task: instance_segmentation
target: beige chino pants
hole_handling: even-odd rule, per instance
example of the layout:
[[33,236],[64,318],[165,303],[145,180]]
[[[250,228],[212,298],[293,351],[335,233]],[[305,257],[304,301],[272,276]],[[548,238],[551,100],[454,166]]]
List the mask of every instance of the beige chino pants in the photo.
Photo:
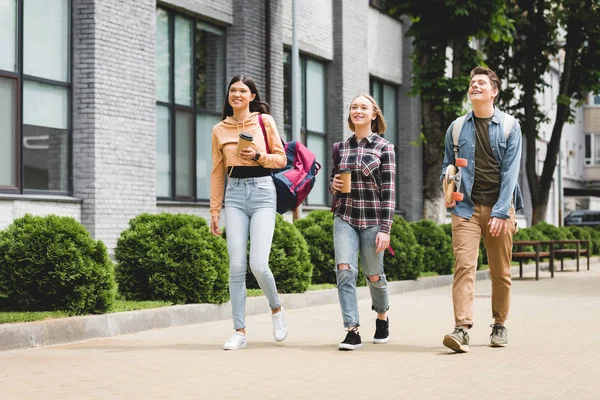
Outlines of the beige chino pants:
[[492,316],[497,324],[504,324],[508,316],[510,304],[512,246],[516,226],[514,206],[510,207],[507,233],[501,232],[499,237],[492,237],[488,223],[493,206],[475,204],[474,212],[470,220],[452,214],[452,231],[453,249],[455,257],[453,286],[452,290],[455,321],[455,326],[473,326],[473,310],[474,288],[480,240],[483,235],[483,242],[487,252],[492,288]]

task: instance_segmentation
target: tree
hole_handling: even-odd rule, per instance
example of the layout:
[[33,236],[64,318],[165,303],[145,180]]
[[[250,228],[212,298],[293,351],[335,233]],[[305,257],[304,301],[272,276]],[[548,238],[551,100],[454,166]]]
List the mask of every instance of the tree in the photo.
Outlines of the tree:
[[[510,41],[512,24],[505,14],[506,0],[434,0],[430,1],[414,0],[388,0],[383,2],[384,9],[393,17],[408,16],[412,22],[407,35],[413,39],[413,95],[421,96],[422,116],[424,174],[423,193],[425,202],[424,217],[440,222],[443,215],[443,201],[439,179],[444,153],[443,144],[446,131],[450,123],[458,116],[462,114],[469,80],[469,72],[482,62],[482,54],[469,45],[473,39],[489,38],[493,41]],[[447,48],[452,48],[452,76],[446,76]]]
[[[509,89],[501,93],[501,102],[519,118],[527,143],[532,145],[526,146],[526,172],[531,194],[533,211],[532,225],[545,220],[549,195],[558,156],[564,123],[573,122],[575,108],[583,103],[588,93],[600,90],[600,59],[598,55],[600,40],[600,2],[596,0],[508,0],[510,17],[515,20],[515,40],[511,43],[486,43],[483,48],[488,57],[487,61],[490,66],[508,79]],[[544,74],[550,70],[550,62],[553,57],[558,57],[562,62],[556,114],[551,137],[548,144],[541,176],[536,173],[536,142],[540,123],[548,120],[541,110],[535,96],[548,85],[544,80]],[[564,31],[564,41],[560,35]]]

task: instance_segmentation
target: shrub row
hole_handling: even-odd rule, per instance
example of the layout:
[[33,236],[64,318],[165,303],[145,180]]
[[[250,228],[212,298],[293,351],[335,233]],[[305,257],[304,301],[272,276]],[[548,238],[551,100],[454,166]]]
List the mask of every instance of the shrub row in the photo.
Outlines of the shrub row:
[[[129,300],[166,300],[177,304],[202,302],[221,303],[228,301],[228,256],[225,238],[213,236],[205,220],[194,215],[164,213],[160,214],[142,214],[129,221],[129,226],[120,236],[115,249],[116,267],[110,262],[105,244],[94,239],[81,224],[72,218],[55,216],[35,217],[30,215],[17,219],[6,229],[0,232],[0,310],[23,311],[41,311],[62,310],[73,314],[102,313],[110,310],[117,292]],[[328,211],[314,211],[292,224],[277,216],[269,263],[281,293],[305,292],[310,284],[336,283],[333,237],[333,215]],[[384,267],[388,280],[416,279],[424,270],[446,275],[452,273],[453,261],[450,224],[439,225],[427,220],[410,223],[395,215],[391,233],[391,250],[384,253]],[[575,227],[559,228],[543,222],[533,227],[520,230],[514,240],[590,239],[593,255],[600,255],[600,229]],[[248,288],[259,288],[253,276],[249,271],[247,282]],[[482,245],[477,266],[485,262],[485,252]]]

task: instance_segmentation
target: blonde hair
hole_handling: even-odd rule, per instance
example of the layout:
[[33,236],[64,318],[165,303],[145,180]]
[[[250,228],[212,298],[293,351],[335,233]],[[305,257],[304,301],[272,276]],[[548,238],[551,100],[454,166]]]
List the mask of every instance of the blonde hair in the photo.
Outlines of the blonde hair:
[[351,102],[349,110],[348,120],[348,126],[352,132],[355,132],[355,124],[352,122],[350,114],[352,104],[356,99],[360,97],[364,97],[371,102],[373,107],[373,111],[375,115],[375,119],[371,121],[371,131],[380,135],[384,134],[386,130],[386,125],[384,117],[380,107],[372,96],[367,94],[360,94],[355,97]]

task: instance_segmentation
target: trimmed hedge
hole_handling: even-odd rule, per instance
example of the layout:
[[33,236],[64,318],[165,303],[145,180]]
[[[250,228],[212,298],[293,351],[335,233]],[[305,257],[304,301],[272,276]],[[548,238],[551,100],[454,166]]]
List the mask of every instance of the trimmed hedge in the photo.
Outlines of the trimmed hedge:
[[384,257],[384,270],[388,281],[413,279],[417,279],[421,271],[423,271],[423,257],[424,249],[417,241],[413,232],[409,225],[402,217],[395,215],[393,220],[393,224],[391,230],[391,246],[395,254],[394,256],[386,249]]
[[445,232],[443,228],[431,220],[424,219],[409,224],[413,231],[417,242],[424,248],[423,262],[424,266],[424,271],[436,272],[440,275],[452,274],[454,259],[452,248],[452,241]]
[[93,313],[103,313],[109,310],[114,301],[115,295],[114,271],[105,246],[101,241],[94,240],[82,224],[72,218],[53,215],[43,217],[28,215],[14,220],[9,227],[0,233],[0,309],[15,311],[65,311],[73,315]]
[[327,210],[316,210],[311,212],[303,218],[296,220],[293,224],[299,229],[307,244],[311,262],[313,266],[312,279],[312,284],[318,284],[327,283],[336,284],[335,261],[335,255],[333,239],[333,214]]
[[[307,244],[299,229],[293,224],[286,221],[281,215],[277,214],[277,216],[269,260],[269,266],[274,276],[277,287],[279,293],[301,293],[306,291],[310,285],[313,268]],[[259,288],[258,283],[248,267],[247,278],[247,288]]]
[[195,215],[162,213],[163,214],[142,214],[129,221],[129,228],[122,232],[116,246],[115,255],[117,260],[116,277],[120,293],[128,299],[137,300],[154,300],[169,301],[176,304],[191,303],[223,303],[229,300],[228,283],[229,266],[226,243],[224,239],[212,235],[206,221],[202,218]]

